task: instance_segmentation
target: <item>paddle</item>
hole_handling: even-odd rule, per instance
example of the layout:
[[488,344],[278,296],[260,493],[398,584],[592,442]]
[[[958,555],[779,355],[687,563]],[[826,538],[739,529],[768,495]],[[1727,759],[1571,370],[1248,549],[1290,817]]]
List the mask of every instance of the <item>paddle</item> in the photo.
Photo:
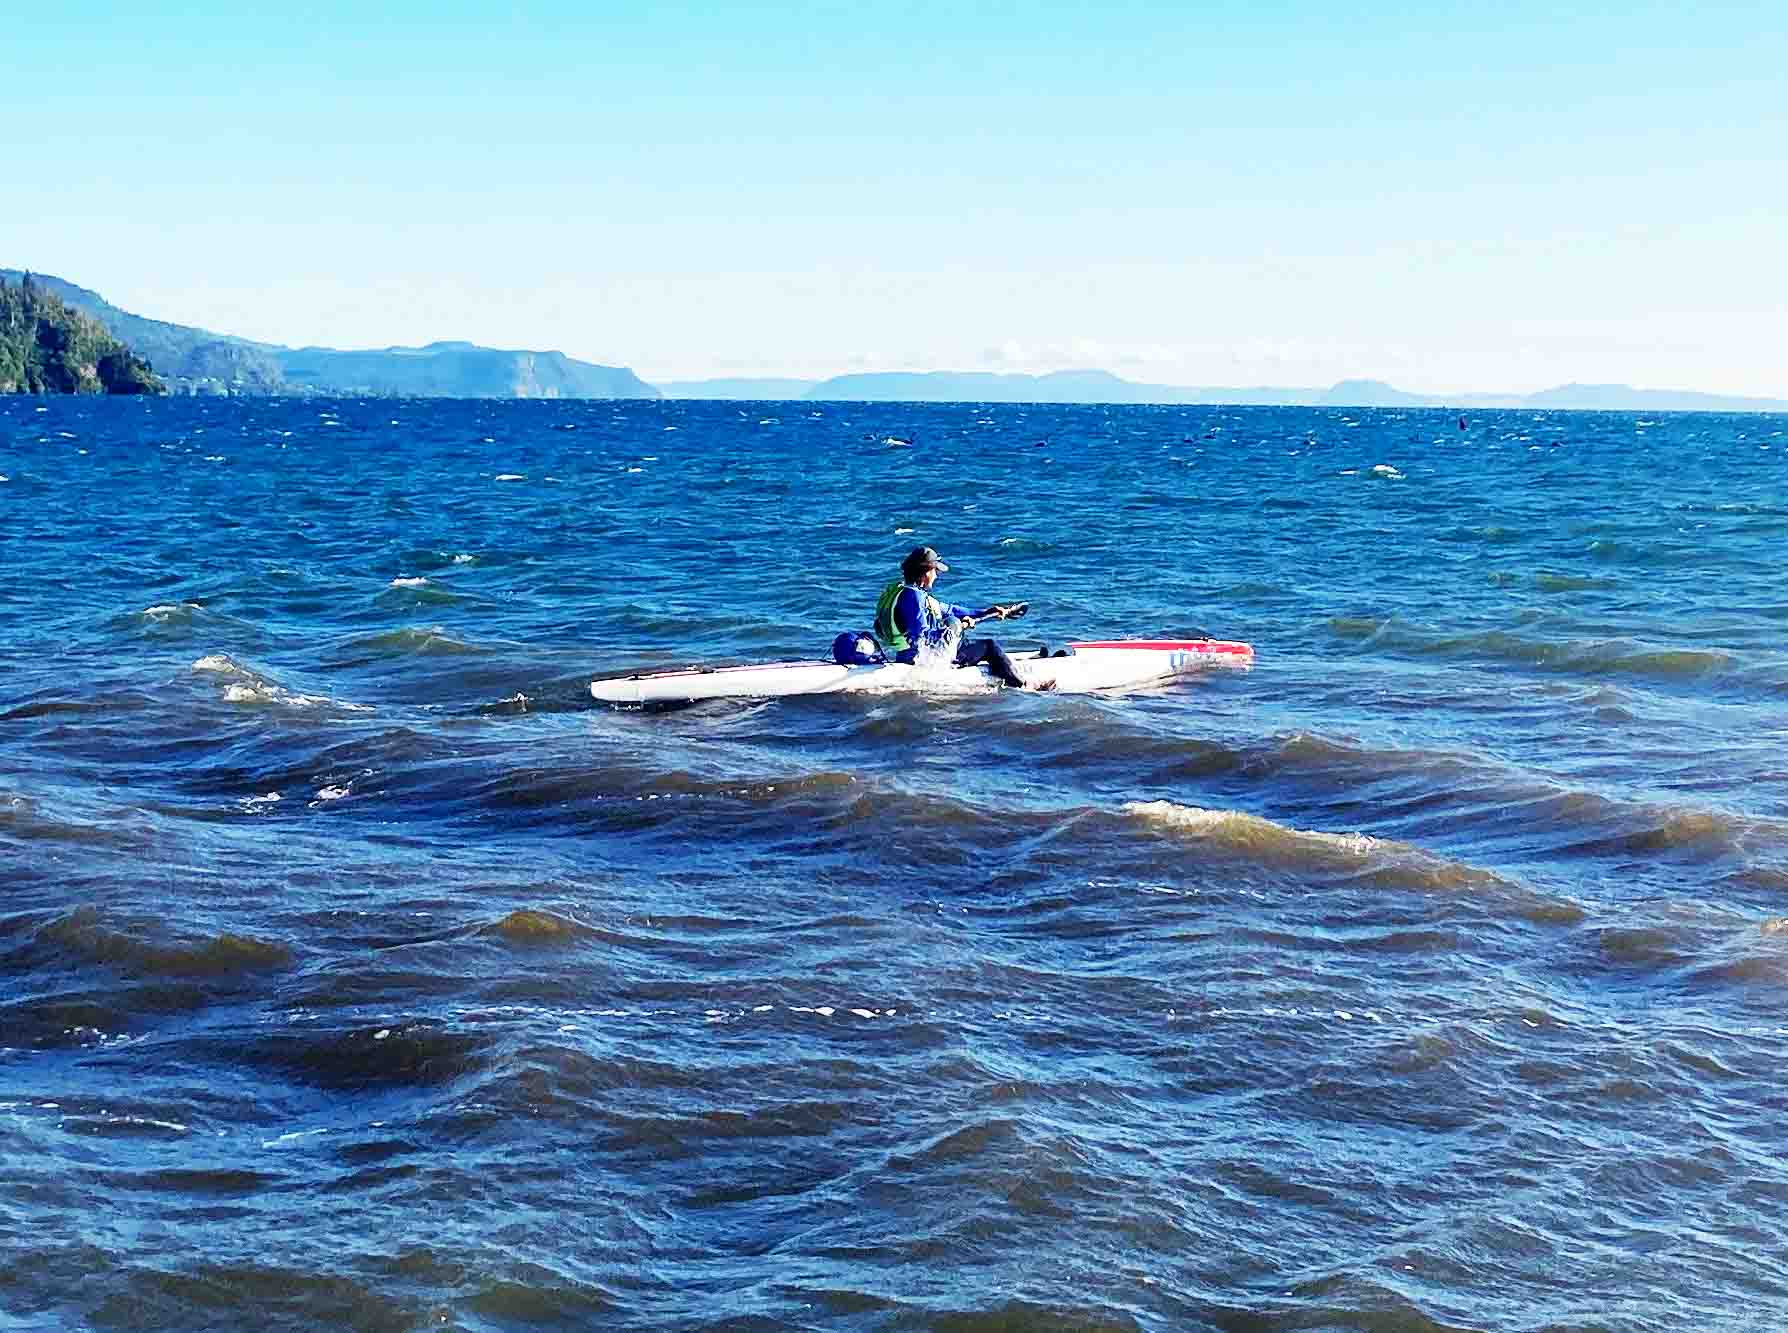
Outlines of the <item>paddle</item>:
[[1028,601],[1008,604],[997,604],[989,607],[968,620],[971,627],[973,623],[990,618],[1002,620],[1022,618],[1028,611]]

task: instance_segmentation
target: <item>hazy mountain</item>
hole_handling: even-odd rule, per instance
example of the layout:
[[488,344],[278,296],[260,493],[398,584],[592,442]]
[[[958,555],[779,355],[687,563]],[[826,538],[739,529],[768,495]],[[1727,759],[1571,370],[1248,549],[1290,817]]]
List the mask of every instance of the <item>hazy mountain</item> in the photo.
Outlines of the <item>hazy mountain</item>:
[[1623,385],[1592,385],[1570,384],[1530,395],[1522,400],[1522,405],[1535,408],[1550,407],[1589,410],[1629,411],[1747,411],[1788,412],[1788,400],[1718,395],[1689,391],[1638,389]]
[[1102,370],[1077,370],[1038,375],[979,372],[889,372],[848,374],[828,379],[812,387],[805,397],[814,400],[904,402],[1055,403],[1117,403],[1159,401],[1186,401],[1180,398],[1165,399],[1146,396],[1152,387],[1134,384]]
[[658,398],[660,391],[641,381],[629,370],[580,362],[555,351],[504,351],[462,342],[439,342],[418,348],[393,347],[380,350],[344,351],[323,348],[275,349],[286,384],[305,392],[386,396],[532,398]]
[[[1447,395],[1413,394],[1377,380],[1347,380],[1328,387],[1192,387],[1130,382],[1102,370],[1077,370],[1036,376],[982,372],[888,372],[848,374],[814,384],[802,396],[810,400],[885,402],[1052,403],[1093,404],[1118,403],[1362,407],[1511,408],[1640,411],[1745,411],[1788,412],[1788,399],[1728,396],[1684,391],[1634,389],[1623,385],[1568,385],[1528,395],[1478,393]],[[700,385],[749,381],[698,381],[681,384],[677,396],[702,397]]]
[[[93,292],[55,276],[32,275],[39,288],[93,319],[179,392],[254,394],[341,394],[521,398],[650,398],[1005,403],[1258,405],[1356,407],[1530,408],[1629,411],[1788,411],[1788,399],[1745,397],[1611,385],[1570,384],[1528,395],[1481,393],[1419,396],[1375,380],[1348,380],[1326,388],[1172,386],[1133,382],[1096,368],[1035,375],[982,372],[889,372],[848,374],[820,381],[792,378],[730,378],[674,382],[659,389],[640,380],[631,370],[578,361],[559,352],[492,349],[461,341],[365,350],[284,347],[147,318],[118,309]],[[17,284],[24,274],[0,268],[0,276]]]
[[[561,353],[491,349],[463,342],[439,342],[423,347],[352,351],[318,348],[291,349],[142,317],[112,306],[96,293],[49,275],[32,275],[36,283],[95,320],[134,353],[155,368],[175,391],[247,394],[357,394],[407,396],[534,398],[655,398],[661,395],[629,370],[578,361]],[[0,269],[0,276],[16,280],[23,275]]]

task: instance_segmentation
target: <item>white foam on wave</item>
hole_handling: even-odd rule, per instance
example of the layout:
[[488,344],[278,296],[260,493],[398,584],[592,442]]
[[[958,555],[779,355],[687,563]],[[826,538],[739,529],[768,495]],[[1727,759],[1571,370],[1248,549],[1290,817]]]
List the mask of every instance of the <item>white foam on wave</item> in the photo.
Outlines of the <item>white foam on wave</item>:
[[223,654],[214,654],[202,657],[193,662],[191,668],[195,672],[227,677],[222,696],[227,703],[259,705],[274,705],[298,708],[334,708],[351,712],[374,712],[372,705],[344,702],[326,697],[295,692],[260,675]]
[[525,474],[506,473],[495,475],[494,480],[498,482],[513,482],[526,480]]
[[1239,850],[1276,848],[1288,851],[1300,850],[1324,853],[1348,859],[1363,859],[1380,850],[1408,850],[1356,832],[1341,834],[1297,829],[1242,811],[1201,808],[1163,800],[1124,803],[1123,813],[1172,828],[1175,832],[1228,845]]
[[468,553],[460,553],[453,556],[452,561],[453,564],[468,564],[476,561],[476,556]]
[[399,576],[391,581],[389,586],[395,588],[412,588],[426,586],[430,581],[424,576]]
[[1392,465],[1386,464],[1377,464],[1371,469],[1372,475],[1385,479],[1394,480],[1405,479],[1405,474]]

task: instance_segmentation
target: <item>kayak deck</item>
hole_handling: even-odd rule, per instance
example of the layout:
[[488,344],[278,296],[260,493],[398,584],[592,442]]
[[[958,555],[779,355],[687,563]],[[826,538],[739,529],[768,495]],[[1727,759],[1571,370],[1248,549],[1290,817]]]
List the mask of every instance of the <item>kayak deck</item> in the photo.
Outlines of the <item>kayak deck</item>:
[[[720,698],[759,699],[827,693],[902,691],[950,693],[986,691],[996,684],[985,668],[931,667],[901,663],[849,666],[812,659],[715,668],[687,667],[598,679],[590,684],[591,697],[602,702],[630,704],[697,701]],[[1087,693],[1146,687],[1213,668],[1247,668],[1254,656],[1249,644],[1217,639],[1075,641],[1066,655],[1044,656],[1034,651],[1009,654],[1014,668],[1029,688],[1066,693]]]

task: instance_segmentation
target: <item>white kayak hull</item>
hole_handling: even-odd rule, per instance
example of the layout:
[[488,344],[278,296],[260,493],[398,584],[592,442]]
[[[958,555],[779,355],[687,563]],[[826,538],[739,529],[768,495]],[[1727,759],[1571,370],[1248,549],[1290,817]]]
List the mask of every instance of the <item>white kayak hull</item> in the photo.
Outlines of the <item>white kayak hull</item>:
[[[628,704],[687,702],[721,698],[755,699],[831,693],[909,691],[945,693],[983,691],[998,685],[984,668],[931,668],[898,663],[851,666],[815,660],[714,668],[691,667],[599,679],[590,684],[591,697],[602,702]],[[1253,650],[1246,643],[1207,640],[1126,640],[1073,643],[1071,655],[1042,657],[1034,652],[1010,655],[1015,669],[1029,687],[1064,693],[1087,693],[1142,688],[1214,668],[1246,668],[1252,664]]]

